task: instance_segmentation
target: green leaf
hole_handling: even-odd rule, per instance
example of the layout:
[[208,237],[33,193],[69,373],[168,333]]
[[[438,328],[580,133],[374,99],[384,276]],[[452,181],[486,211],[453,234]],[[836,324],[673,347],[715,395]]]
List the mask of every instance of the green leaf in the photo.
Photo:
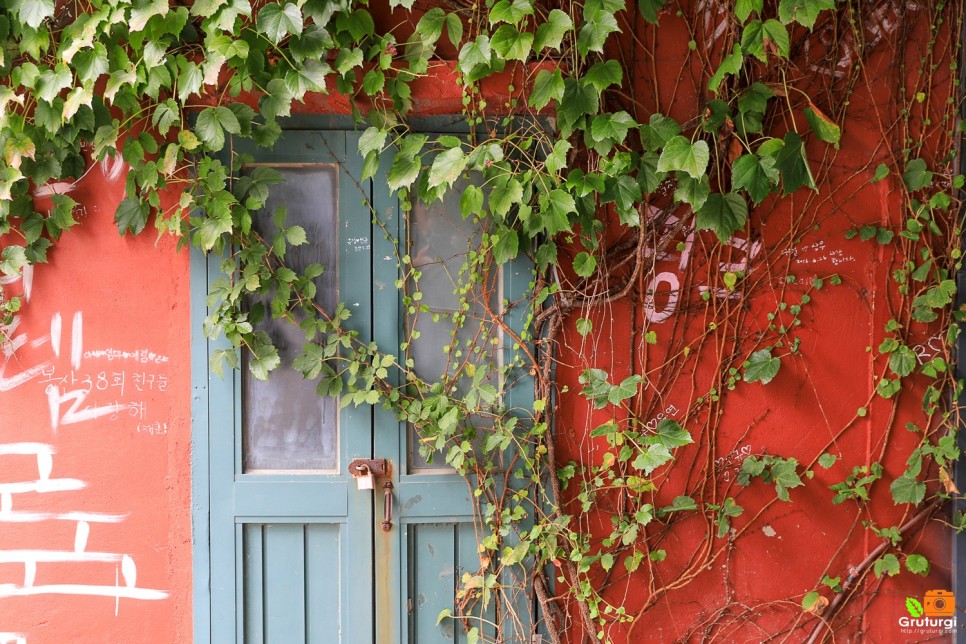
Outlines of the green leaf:
[[560,101],[564,93],[564,81],[559,67],[556,67],[552,72],[542,68],[537,74],[534,81],[533,89],[528,98],[528,104],[538,110],[542,110],[551,100]]
[[590,67],[580,80],[583,85],[593,87],[596,91],[599,94],[611,85],[621,85],[623,76],[623,71],[617,60],[610,59],[604,62],[597,63]]
[[779,4],[779,19],[786,25],[794,21],[802,25],[811,30],[815,23],[821,11],[834,8],[835,0],[781,0]]
[[791,501],[787,489],[798,487],[804,484],[797,472],[798,461],[794,458],[779,460],[771,465],[770,472],[770,476],[776,487],[776,492],[779,499],[786,502]]
[[[595,141],[599,142],[604,141],[609,141],[615,143],[622,143],[626,137],[629,130],[637,125],[631,116],[625,111],[620,112],[605,114],[594,117],[591,122],[591,135]],[[606,154],[606,150],[602,153]]]
[[745,364],[745,370],[743,376],[744,381],[750,383],[759,381],[763,384],[768,384],[778,373],[780,366],[780,359],[771,355],[771,349],[767,348],[753,352]]
[[783,24],[773,19],[771,19],[764,22],[763,27],[763,35],[766,40],[771,40],[777,50],[780,57],[787,59],[790,54],[790,40],[787,28]]
[[483,214],[484,194],[481,188],[475,185],[470,184],[464,189],[460,202],[460,210],[461,214],[464,219],[476,214]]
[[807,159],[801,138],[794,132],[787,132],[784,138],[784,145],[778,153],[776,159],[776,165],[781,175],[784,194],[788,194],[803,186],[815,189],[815,185]]
[[473,41],[465,43],[459,52],[458,59],[459,70],[471,80],[476,80],[481,69],[488,68],[491,61],[492,51],[489,37],[485,35],[480,35]]
[[301,10],[297,4],[289,3],[282,5],[278,3],[271,3],[264,6],[258,13],[256,20],[256,24],[259,30],[266,35],[273,43],[277,44],[289,34],[302,34],[303,20]]
[[813,591],[806,594],[802,600],[801,605],[804,611],[811,611],[821,596],[820,592]]
[[416,25],[416,32],[425,47],[435,45],[439,38],[443,33],[443,26],[446,22],[446,12],[438,7],[434,7],[426,12]]
[[680,171],[687,172],[692,178],[699,179],[706,171],[710,157],[708,145],[705,141],[700,140],[692,144],[688,138],[679,135],[672,138],[666,143],[658,161],[657,170],[661,172]]
[[226,107],[209,107],[202,111],[196,120],[195,131],[200,139],[213,151],[218,151],[225,145],[225,131],[234,134],[240,133],[240,125],[234,113]]
[[688,203],[695,212],[699,212],[707,201],[711,193],[710,184],[707,176],[702,176],[700,180],[696,180],[684,173],[677,172],[677,187],[674,193],[674,197],[675,201]]
[[873,570],[875,575],[880,578],[884,575],[893,576],[897,575],[900,571],[900,565],[897,558],[894,554],[890,553],[885,555],[874,563]]
[[613,566],[614,562],[614,557],[610,552],[601,555],[600,562],[601,566],[605,571],[609,571]]
[[457,13],[449,13],[445,19],[445,25],[448,37],[451,43],[455,47],[459,47],[462,40],[463,30],[463,23],[460,17]]
[[578,82],[571,78],[566,78],[564,82],[565,86],[564,94],[557,106],[557,113],[563,138],[567,138],[581,117],[587,114],[594,114],[598,112],[600,106],[598,93],[594,88]]
[[591,332],[593,328],[593,324],[591,320],[587,318],[579,318],[576,323],[576,328],[578,333],[582,336],[586,336]]
[[645,475],[649,475],[658,468],[673,460],[673,456],[666,446],[658,444],[648,446],[633,461],[632,466],[643,471]]
[[604,53],[604,44],[610,34],[620,31],[614,13],[601,9],[592,12],[590,16],[585,16],[585,21],[578,34],[577,43],[578,53],[585,58],[589,52]]
[[763,0],[735,0],[734,11],[735,15],[740,22],[744,23],[753,11],[760,15],[763,9]]
[[467,160],[466,156],[460,147],[454,147],[436,156],[429,173],[428,184],[431,188],[444,184],[447,186],[451,186],[465,168]]
[[339,74],[344,75],[355,68],[359,67],[363,64],[364,56],[363,51],[359,48],[342,49],[337,56],[334,64],[336,69]]
[[163,15],[167,13],[169,9],[169,5],[168,0],[150,0],[137,2],[132,9],[128,25],[129,30],[132,34],[143,30],[151,18],[157,15]]
[[53,102],[63,90],[71,86],[72,82],[72,75],[69,68],[64,63],[59,63],[54,68],[45,70],[37,79],[36,86],[37,95],[42,100],[48,103]]
[[507,214],[512,206],[521,202],[523,195],[522,185],[519,180],[512,178],[505,178],[501,181],[498,181],[489,194],[489,203],[491,211],[498,216],[503,217]]
[[669,140],[680,134],[681,128],[678,122],[659,113],[655,113],[650,118],[648,123],[641,126],[640,130],[642,143],[650,150],[655,151],[665,146]]
[[0,271],[6,275],[11,276],[19,276],[21,271],[27,264],[26,249],[22,246],[11,244],[5,246],[0,254],[1,261],[0,262]]
[[494,25],[503,22],[516,25],[528,15],[533,15],[534,12],[531,0],[500,0],[491,8],[489,16],[489,21],[490,25]]
[[646,442],[649,444],[659,444],[669,449],[668,450],[694,443],[694,441],[689,432],[685,429],[677,422],[671,419],[662,419],[658,423],[654,434],[647,437]]
[[828,453],[824,453],[818,458],[818,463],[822,468],[828,469],[832,467],[837,460],[836,456]]
[[763,23],[759,20],[753,20],[744,27],[741,38],[740,45],[743,52],[747,55],[754,56],[763,62],[767,62],[767,56],[765,52],[763,40]]
[[120,234],[123,235],[128,231],[135,235],[139,234],[145,228],[150,210],[149,204],[134,197],[127,197],[118,204],[114,219]]
[[925,499],[926,487],[925,483],[917,481],[915,478],[903,475],[895,479],[890,486],[890,491],[895,504],[899,504],[910,503],[914,505],[918,505]]
[[568,154],[572,148],[572,144],[568,140],[561,139],[554,143],[552,152],[548,154],[545,160],[545,165],[548,171],[552,173],[557,173],[567,167],[567,162]]
[[19,20],[34,29],[39,28],[45,19],[53,17],[55,10],[55,5],[54,0],[21,0],[16,6]]
[[381,152],[385,145],[388,134],[386,131],[375,127],[370,127],[364,131],[359,140],[359,150],[361,155],[366,156],[371,152]]
[[[917,554],[909,554],[906,558],[906,568],[911,572],[923,576],[928,576],[930,569],[930,563],[923,555]],[[907,601],[907,608],[908,606],[908,599]],[[910,613],[912,612],[910,608]]]
[[721,242],[725,242],[737,231],[743,229],[748,217],[748,206],[742,197],[735,193],[726,194],[712,193],[708,197],[705,203],[696,214],[696,226],[698,230],[711,230],[715,232]]
[[571,230],[570,215],[576,212],[576,204],[572,196],[564,190],[557,188],[542,196],[540,201],[543,226],[549,236],[559,232]]
[[493,35],[491,41],[492,49],[506,60],[518,60],[525,63],[531,51],[534,35],[529,32],[521,32],[511,25],[502,25]]
[[709,90],[716,93],[725,76],[739,73],[744,59],[741,46],[736,44],[730,54],[724,58],[722,62],[709,81],[708,86]]
[[297,225],[286,228],[284,232],[285,239],[290,246],[298,246],[308,243],[307,235],[303,227]]
[[594,256],[582,251],[583,252],[578,253],[574,259],[573,266],[575,272],[579,277],[586,278],[593,274],[596,269],[597,261]]
[[756,205],[760,204],[776,188],[780,173],[775,168],[775,161],[769,157],[761,158],[752,154],[745,154],[734,161],[732,168],[732,189],[736,191],[744,188]]
[[889,168],[885,163],[881,163],[876,167],[874,175],[873,182],[878,182],[884,179],[889,176],[890,172]]
[[918,359],[913,349],[907,346],[901,346],[891,353],[889,360],[889,367],[895,375],[902,377],[910,375],[915,369],[918,363]]
[[52,207],[48,221],[48,229],[52,238],[56,241],[59,237],[62,231],[67,230],[78,223],[73,217],[74,208],[80,204],[67,195],[61,194],[56,194],[51,196]]
[[498,264],[502,264],[517,257],[519,250],[519,242],[517,234],[512,228],[502,227],[491,236],[496,238],[494,245],[494,259]]
[[838,125],[832,121],[820,111],[812,105],[804,109],[804,113],[813,132],[817,135],[820,140],[831,143],[838,149],[841,136],[841,131]]
[[419,158],[402,154],[397,154],[394,159],[387,176],[387,183],[391,191],[395,191],[403,187],[409,187],[417,177],[419,173],[421,165]]
[[552,9],[548,15],[546,21],[537,28],[533,44],[534,51],[538,54],[545,48],[560,50],[562,41],[567,32],[573,30],[574,26],[573,21],[569,15],[560,9]]
[[922,159],[917,158],[909,161],[903,174],[903,179],[908,190],[913,191],[924,188],[931,184],[933,179],[933,173],[927,170],[926,162]]
[[268,379],[269,372],[279,366],[281,362],[277,349],[272,344],[264,344],[254,349],[249,359],[249,370],[256,379],[264,381]]
[[658,24],[658,14],[663,8],[666,0],[638,0],[638,8],[643,18],[653,24]]
[[656,191],[657,189],[667,176],[667,173],[659,172],[657,170],[658,155],[652,152],[648,152],[640,156],[641,160],[638,172],[638,182],[644,194],[650,194]]

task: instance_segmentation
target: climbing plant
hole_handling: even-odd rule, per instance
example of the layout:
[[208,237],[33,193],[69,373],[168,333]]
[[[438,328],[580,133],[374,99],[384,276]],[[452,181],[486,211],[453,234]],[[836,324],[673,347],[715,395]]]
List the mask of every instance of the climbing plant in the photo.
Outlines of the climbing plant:
[[[350,1],[5,0],[0,24],[0,232],[5,234],[0,267],[8,276],[48,259],[62,235],[81,222],[80,205],[65,192],[38,199],[36,188],[80,180],[96,162],[119,156],[130,168],[115,219],[120,234],[141,234],[149,226],[224,258],[229,278],[213,285],[206,333],[226,336],[233,348],[215,353],[213,368],[244,366],[262,380],[282,362],[261,322],[267,317],[287,319],[303,328],[306,342],[291,366],[345,405],[383,405],[420,431],[423,457],[441,459],[467,477],[477,492],[480,564],[464,573],[454,610],[439,616],[460,621],[472,641],[524,637],[513,625],[535,620],[555,643],[575,633],[632,642],[660,602],[723,565],[775,507],[818,498],[831,507],[854,505],[854,531],[868,534],[877,546],[849,569],[834,555],[817,570],[814,588],[766,607],[730,600],[695,623],[687,635],[723,635],[771,610],[782,614],[761,628],[826,636],[856,588],[898,574],[927,574],[931,563],[915,549],[916,535],[951,496],[957,418],[948,393],[959,393],[950,366],[960,236],[957,114],[960,7],[942,2],[894,4],[861,0],[593,1],[505,0],[426,6],[404,0],[379,11]],[[467,240],[464,265],[449,273],[459,308],[444,314],[423,303],[422,272],[403,241],[396,255],[409,336],[400,348],[362,342],[346,306],[326,310],[314,300],[322,265],[292,271],[285,253],[312,241],[278,209],[271,228],[254,225],[280,175],[266,167],[243,173],[248,158],[234,151],[241,138],[271,148],[293,111],[310,111],[323,94],[355,118],[366,180],[388,163],[387,183],[408,214],[420,203],[448,200],[481,231]],[[809,325],[831,314],[821,306],[863,289],[834,267],[857,258],[833,253],[820,271],[804,275],[800,268],[817,229],[828,239],[864,241],[864,256],[889,267],[872,336],[870,394],[844,421],[815,410],[824,448],[783,454],[725,443],[720,430],[734,402],[760,395],[789,372],[808,383]],[[420,81],[450,82],[459,93],[466,136],[430,136],[410,125]],[[419,369],[414,346],[426,320],[452,327],[441,374]],[[527,299],[501,302],[494,275],[519,255],[531,258],[534,269]],[[852,101],[886,94],[888,107],[864,106],[878,119],[863,136],[848,138]],[[534,376],[534,403],[527,409],[509,407],[504,394],[522,373]],[[881,215],[854,218],[843,204],[868,189],[882,192]],[[882,438],[863,455],[847,449],[872,413]],[[493,619],[520,610],[519,594],[533,590],[540,615]],[[487,360],[488,346],[509,339],[511,360]],[[615,338],[609,320],[624,314],[632,320],[625,339]],[[23,304],[10,296],[2,302],[8,323]],[[921,413],[907,419],[905,399],[921,398]],[[830,211],[855,221],[844,230],[831,225]],[[901,472],[886,462],[901,448]],[[666,79],[667,60],[676,60],[677,76]],[[522,329],[505,322],[511,313],[526,321]],[[947,521],[958,532],[966,521],[958,514]],[[764,503],[748,491],[773,489]],[[627,350],[621,360],[595,360]]]

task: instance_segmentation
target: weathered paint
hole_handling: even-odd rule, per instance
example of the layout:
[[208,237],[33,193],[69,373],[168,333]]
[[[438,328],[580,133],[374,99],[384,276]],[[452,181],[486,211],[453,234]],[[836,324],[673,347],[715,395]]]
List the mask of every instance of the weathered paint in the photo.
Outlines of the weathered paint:
[[4,336],[0,393],[3,416],[0,451],[0,632],[11,642],[173,642],[191,639],[191,575],[189,469],[188,255],[175,253],[173,239],[119,238],[112,217],[123,191],[124,164],[109,162],[95,168],[80,182],[43,186],[36,191],[38,208],[49,208],[48,195],[68,191],[85,209],[75,214],[82,224],[62,238],[48,264],[36,266],[23,280],[4,280],[4,294],[30,300]]
[[[110,165],[79,182],[41,188],[40,194],[67,190],[88,209],[81,227],[65,236],[52,254],[52,264],[38,267],[27,282],[4,285],[10,295],[30,290],[31,302],[7,340],[7,350],[22,342],[14,358],[6,357],[0,385],[4,422],[0,451],[0,517],[0,601],[0,631],[38,642],[181,642],[191,640],[191,558],[189,530],[189,418],[187,257],[175,252],[173,239],[116,238],[110,218],[121,194],[121,166]],[[705,455],[714,466],[721,493],[728,491],[735,469],[748,454],[818,454],[830,437],[828,431],[853,419],[856,399],[872,399],[868,346],[876,347],[886,317],[889,265],[878,249],[842,237],[856,223],[878,223],[896,210],[896,195],[884,184],[870,187],[852,175],[864,158],[850,158],[847,150],[874,148],[876,131],[860,118],[848,123],[833,180],[845,188],[816,215],[823,225],[773,254],[761,257],[754,242],[740,237],[722,247],[705,235],[693,236],[685,253],[666,259],[652,278],[659,289],[651,304],[620,302],[595,315],[595,329],[608,329],[597,344],[585,344],[575,332],[565,339],[561,363],[580,366],[558,371],[562,383],[576,393],[579,368],[599,365],[620,374],[664,356],[649,356],[639,334],[646,322],[673,326],[675,312],[698,303],[704,286],[722,306],[732,300],[717,297],[715,269],[702,274],[698,283],[682,280],[682,265],[697,260],[710,267],[748,262],[755,270],[797,274],[803,282],[815,275],[842,274],[847,286],[815,297],[802,361],[784,370],[772,386],[735,391],[714,452]],[[773,506],[758,519],[762,526],[719,562],[710,583],[691,585],[662,598],[661,616],[638,628],[632,641],[673,639],[702,621],[724,616],[739,628],[747,613],[725,614],[733,595],[744,599],[761,627],[787,622],[800,608],[769,602],[815,588],[814,566],[829,559],[828,549],[846,543],[828,574],[843,576],[876,545],[865,535],[849,540],[853,515],[820,499],[794,493],[795,506]],[[905,596],[949,586],[945,535],[931,528],[915,546],[935,564],[933,576],[921,580],[907,576],[889,583],[867,613],[856,603],[853,634],[885,628],[894,622]],[[450,62],[436,65],[431,76],[414,82],[414,105],[420,115],[458,113],[463,107]],[[560,454],[590,458],[601,448],[586,436],[595,423],[574,392],[560,397]],[[872,454],[881,438],[879,419],[889,410],[879,401],[835,449],[842,454]],[[655,401],[652,414],[683,420],[690,391],[669,390]],[[341,96],[315,97],[297,112],[347,114],[353,106]],[[885,79],[856,93],[853,110],[869,115],[874,96],[891,95]],[[514,69],[483,87],[489,101],[497,105],[507,82],[524,88],[520,70]],[[700,539],[707,527],[695,520],[695,529],[673,548],[690,554],[709,546]],[[681,33],[678,52],[661,51],[660,64],[676,74],[688,37]],[[34,591],[53,585],[82,594],[38,594],[10,597],[28,582]],[[39,480],[62,490],[40,493],[3,485]],[[619,589],[632,608],[645,599],[641,584]],[[787,231],[769,223],[755,231],[768,242],[780,239]],[[840,469],[816,472],[815,483],[826,485],[845,476]],[[922,329],[922,351],[938,351],[932,329]],[[901,472],[901,458],[886,454],[887,473]],[[752,315],[763,315],[775,302],[750,302]],[[593,517],[602,532],[608,529],[607,505]],[[705,32],[715,35],[720,25],[709,8]],[[768,219],[790,221],[797,197],[793,197],[784,218],[777,213]],[[834,73],[849,67],[845,49]],[[136,374],[154,375],[151,386],[143,377],[137,390]],[[748,633],[732,629],[727,636],[739,640]],[[112,379],[125,374],[124,392]],[[379,597],[387,602],[385,579]],[[388,559],[381,548],[376,561]]]
[[[657,505],[668,505],[703,468],[713,474],[704,494],[719,500],[738,494],[745,513],[732,522],[739,529],[752,522],[753,528],[734,542],[713,538],[714,528],[699,517],[681,519],[668,530],[667,559],[653,567],[657,587],[680,574],[690,578],[665,594],[650,595],[648,572],[626,575],[618,562],[603,596],[634,612],[653,606],[634,626],[611,624],[606,633],[616,642],[720,640],[757,641],[780,632],[797,642],[807,640],[819,620],[801,610],[800,597],[821,587],[822,574],[847,580],[882,541],[861,526],[864,515],[853,502],[833,506],[829,485],[843,481],[853,466],[881,461],[885,471],[870,512],[886,528],[912,519],[904,506],[894,505],[885,487],[905,470],[905,460],[920,438],[902,428],[907,421],[921,422],[921,382],[897,408],[874,393],[882,358],[876,354],[897,297],[891,275],[899,260],[879,244],[846,239],[845,231],[867,224],[898,228],[902,211],[899,177],[870,184],[872,169],[890,153],[879,129],[897,108],[891,102],[898,82],[891,65],[895,52],[884,46],[870,55],[847,112],[841,144],[813,208],[804,211],[805,194],[794,194],[781,203],[767,201],[752,214],[750,230],[722,244],[710,232],[690,233],[668,221],[669,251],[643,279],[639,300],[626,299],[574,315],[561,343],[559,385],[579,392],[578,375],[588,367],[608,370],[616,382],[633,372],[646,374],[644,419],[674,418],[695,434],[717,421],[716,434],[701,433],[703,443],[682,450]],[[814,293],[803,314],[801,356],[784,358],[779,375],[768,386],[741,384],[723,397],[726,403],[687,413],[693,401],[713,387],[725,388],[700,358],[717,365],[717,351],[727,344],[711,325],[722,309],[743,310],[746,332],[767,327],[766,314],[778,311],[777,292],[805,293],[814,277],[827,278],[839,275],[844,284]],[[906,641],[898,627],[907,597],[922,598],[927,590],[951,590],[950,532],[933,520],[901,552],[924,554],[933,565],[927,578],[907,573],[878,582],[868,568],[836,622],[836,641]],[[586,401],[573,394],[559,397],[558,460],[598,463],[608,444],[588,433],[614,414],[590,409]],[[733,482],[742,460],[749,455],[795,456],[815,476],[790,494],[794,503],[774,503],[774,487],[758,484],[743,490]],[[654,52],[659,76],[687,59],[690,33],[667,11],[661,15],[659,48]],[[706,16],[697,39],[711,51],[722,31],[716,3],[698,0],[683,9]],[[593,534],[603,537],[612,532],[610,517],[625,500],[605,494],[588,516]],[[679,119],[694,113],[698,99],[683,82],[660,108]],[[946,352],[935,325],[914,326],[917,353],[929,357]],[[755,286],[729,291],[721,280],[724,272],[741,270]],[[688,346],[699,356],[681,371],[660,366]],[[875,13],[881,20],[877,43],[895,27],[885,4]],[[592,319],[596,337],[581,338],[574,325],[580,315]],[[642,63],[637,85],[650,93],[655,69]],[[802,46],[807,60],[819,55],[820,30]],[[813,463],[826,450],[839,458],[828,471]],[[814,168],[822,161],[825,146],[812,144],[807,147]],[[708,568],[691,568],[704,553],[719,553]],[[806,91],[822,92],[826,78],[818,73]],[[575,625],[567,631],[571,642],[581,642],[583,631]],[[851,66],[844,50],[832,77]],[[645,343],[644,331],[656,331],[657,345]],[[914,22],[919,39],[926,24]],[[943,87],[942,66],[935,87]],[[870,167],[870,151],[879,151]]]

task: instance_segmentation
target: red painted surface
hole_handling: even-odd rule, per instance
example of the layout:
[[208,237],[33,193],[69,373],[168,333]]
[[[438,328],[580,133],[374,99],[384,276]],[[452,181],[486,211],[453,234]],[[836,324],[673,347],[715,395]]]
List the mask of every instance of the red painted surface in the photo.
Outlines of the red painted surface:
[[79,227],[64,235],[47,264],[35,267],[29,285],[19,281],[4,285],[6,295],[29,294],[29,300],[13,328],[7,329],[5,352],[22,343],[14,355],[4,357],[0,390],[3,424],[0,442],[0,620],[0,641],[17,641],[15,633],[29,643],[186,642],[191,640],[190,435],[189,289],[187,252],[176,253],[174,239],[119,238],[113,223],[114,210],[123,193],[123,166],[96,167],[76,186],[58,185],[86,208]]
[[[745,512],[731,523],[738,537],[714,538],[715,527],[696,514],[648,526],[648,537],[667,552],[667,560],[628,575],[621,562],[631,551],[609,548],[618,561],[611,574],[590,573],[607,600],[635,614],[648,607],[633,627],[610,620],[604,631],[616,642],[758,641],[774,635],[804,642],[819,621],[799,605],[806,592],[821,589],[828,600],[835,595],[820,583],[823,575],[845,579],[882,542],[861,525],[872,516],[880,527],[899,526],[912,517],[906,507],[893,504],[888,487],[921,437],[904,429],[907,420],[923,426],[922,382],[913,377],[897,402],[874,394],[885,363],[877,351],[897,298],[891,273],[902,261],[889,246],[844,237],[847,230],[867,224],[896,227],[902,218],[900,177],[869,183],[877,163],[891,163],[892,145],[881,134],[899,109],[890,101],[902,79],[893,74],[894,50],[875,50],[850,99],[840,153],[812,143],[807,148],[814,169],[830,151],[833,162],[818,195],[807,210],[805,190],[778,203],[769,200],[754,209],[748,229],[722,245],[711,232],[674,235],[668,252],[642,280],[637,293],[654,293],[575,313],[560,345],[559,380],[571,393],[560,396],[557,460],[599,464],[608,446],[604,438],[589,438],[590,430],[614,417],[614,410],[594,411],[580,395],[579,374],[589,367],[607,370],[615,383],[634,372],[648,376],[637,411],[642,419],[674,418],[696,437],[697,444],[680,450],[674,468],[656,471],[655,479],[665,485],[654,506],[669,505],[676,495],[687,494],[718,502],[734,496]],[[879,581],[868,569],[857,582],[857,592],[836,619],[836,641],[919,641],[899,631],[907,596],[922,599],[926,591],[951,589],[950,532],[935,520],[892,553],[923,553],[933,565],[928,578],[904,573]],[[781,371],[769,385],[740,383],[717,404],[694,404],[712,389],[727,390],[713,367],[735,347],[739,366],[774,312],[778,324],[792,322],[779,303],[796,304],[805,292],[812,298],[800,317],[801,356],[783,356]],[[791,492],[792,503],[776,502],[774,487],[759,481],[744,489],[733,481],[744,457],[768,455],[794,457],[815,476]],[[681,63],[690,56],[683,22],[666,11],[661,18],[655,68],[641,62],[637,100],[650,105],[655,79],[680,78]],[[886,468],[868,512],[852,501],[834,506],[829,485],[843,481],[854,466],[880,462]],[[690,82],[660,85],[661,111],[684,120],[698,109]],[[630,502],[610,492],[593,507],[585,524],[600,539],[612,532],[611,516]],[[927,359],[950,350],[935,338],[940,329],[921,324],[912,328],[916,351]],[[697,1],[684,10],[708,10],[698,46],[714,52],[717,17],[710,3]],[[819,97],[836,79],[813,71],[796,79],[804,89]],[[747,273],[736,294],[730,294],[721,278],[727,270]],[[593,319],[594,337],[581,338],[573,325],[579,316]],[[583,641],[576,608],[571,606],[570,642]],[[839,457],[828,471],[815,463],[824,451]],[[567,513],[581,513],[571,488]],[[724,321],[742,310],[741,324],[733,328]],[[657,332],[657,344],[644,342],[645,331]],[[822,291],[811,288],[815,277],[826,279]],[[656,199],[655,209],[669,208],[670,199]],[[689,210],[672,210],[676,216],[692,221]],[[932,96],[937,108],[946,98],[939,92]],[[844,281],[839,287],[828,284],[834,274]],[[783,136],[780,123],[771,135]],[[665,594],[653,590],[670,584]]]
[[[606,368],[617,378],[644,371],[655,385],[641,409],[647,418],[672,417],[692,429],[708,424],[709,411],[687,412],[692,402],[713,385],[697,360],[686,385],[661,387],[668,379],[655,368],[686,345],[711,355],[716,347],[708,326],[727,307],[748,306],[748,320],[761,326],[778,304],[770,288],[744,301],[700,296],[700,288],[720,289],[720,264],[749,262],[750,278],[777,289],[788,273],[799,278],[786,291],[801,294],[814,277],[842,276],[844,285],[817,292],[803,317],[802,358],[787,361],[771,386],[741,386],[730,394],[714,440],[683,452],[663,503],[685,490],[690,465],[713,471],[709,495],[736,495],[733,471],[749,453],[794,456],[807,466],[825,450],[840,456],[839,463],[792,492],[793,504],[772,503],[773,488],[759,485],[740,494],[745,513],[733,523],[740,530],[754,517],[753,527],[736,543],[704,537],[710,529],[698,516],[681,520],[670,535],[663,570],[686,571],[695,552],[717,552],[711,570],[696,571],[698,580],[653,600],[659,605],[633,630],[614,630],[628,641],[670,641],[714,624],[725,641],[743,641],[780,628],[796,629],[793,640],[807,632],[795,598],[817,587],[821,574],[843,577],[878,544],[862,529],[853,505],[832,506],[828,484],[842,480],[853,465],[882,459],[887,471],[883,486],[901,471],[915,435],[893,431],[893,450],[881,455],[887,417],[896,412],[896,428],[918,415],[915,394],[897,409],[874,397],[870,348],[878,346],[888,311],[892,259],[872,244],[844,240],[844,231],[860,224],[886,222],[899,211],[894,179],[872,186],[858,172],[880,140],[873,105],[894,90],[888,77],[877,78],[853,96],[842,147],[820,204],[800,230],[788,230],[803,199],[796,195],[780,206],[761,205],[747,232],[724,246],[705,233],[693,236],[688,253],[671,253],[643,283],[658,288],[652,309],[671,314],[661,321],[639,301],[625,300],[591,312],[598,341],[585,340],[571,330],[561,345],[559,379],[572,392],[560,397],[559,458],[598,461],[605,445],[587,434],[609,416],[589,411],[579,396],[578,374],[586,367]],[[88,209],[80,227],[64,236],[47,264],[34,270],[29,303],[7,341],[27,343],[4,363],[0,391],[4,425],[0,440],[0,485],[40,480],[79,480],[83,488],[42,493],[10,491],[0,511],[0,556],[25,560],[0,564],[0,632],[20,633],[30,642],[183,642],[191,640],[189,325],[187,255],[175,253],[173,239],[117,238],[111,219],[123,185],[94,170],[70,194]],[[934,563],[928,579],[906,575],[879,586],[868,584],[848,609],[847,637],[892,641],[905,597],[949,587],[946,533],[932,527],[909,545]],[[449,62],[414,83],[414,104],[419,115],[459,113],[463,103]],[[690,36],[665,37],[681,25],[662,15],[662,43],[677,43],[657,52],[657,77],[678,77]],[[617,578],[608,596],[636,611],[647,601],[647,575]],[[107,561],[44,561],[78,551],[78,512],[94,513],[81,552],[110,554]],[[100,587],[105,596],[46,594],[7,598],[20,589],[62,584]],[[342,96],[313,97],[299,112],[347,113],[352,105]],[[490,105],[501,105],[507,83],[525,88],[519,68],[483,87]],[[610,532],[610,515],[622,500],[605,498],[589,517],[597,535]],[[683,85],[665,111],[681,119],[692,115],[696,98]],[[882,500],[874,513],[902,523],[902,509]],[[918,329],[924,352],[936,352],[932,328]],[[676,322],[685,309],[703,325],[682,329]],[[643,343],[644,329],[657,330],[658,345]],[[24,283],[6,284],[7,295],[24,293]],[[669,306],[668,291],[677,280],[678,304]],[[42,520],[8,522],[21,511]],[[60,315],[59,350],[50,329]],[[85,418],[85,412],[109,406],[101,417]],[[648,68],[639,87],[652,83],[655,70]],[[77,328],[82,347],[72,365]],[[867,417],[855,416],[859,405],[871,407]],[[756,240],[773,252],[758,254]],[[711,12],[706,31],[715,31]]]

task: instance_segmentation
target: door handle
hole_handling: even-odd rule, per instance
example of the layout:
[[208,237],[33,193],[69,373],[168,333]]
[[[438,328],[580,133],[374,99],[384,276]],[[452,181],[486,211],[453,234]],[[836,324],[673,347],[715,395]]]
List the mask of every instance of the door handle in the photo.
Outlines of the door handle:
[[392,527],[393,505],[393,485],[391,481],[387,480],[383,483],[384,497],[384,510],[382,526],[383,531],[390,531]]

